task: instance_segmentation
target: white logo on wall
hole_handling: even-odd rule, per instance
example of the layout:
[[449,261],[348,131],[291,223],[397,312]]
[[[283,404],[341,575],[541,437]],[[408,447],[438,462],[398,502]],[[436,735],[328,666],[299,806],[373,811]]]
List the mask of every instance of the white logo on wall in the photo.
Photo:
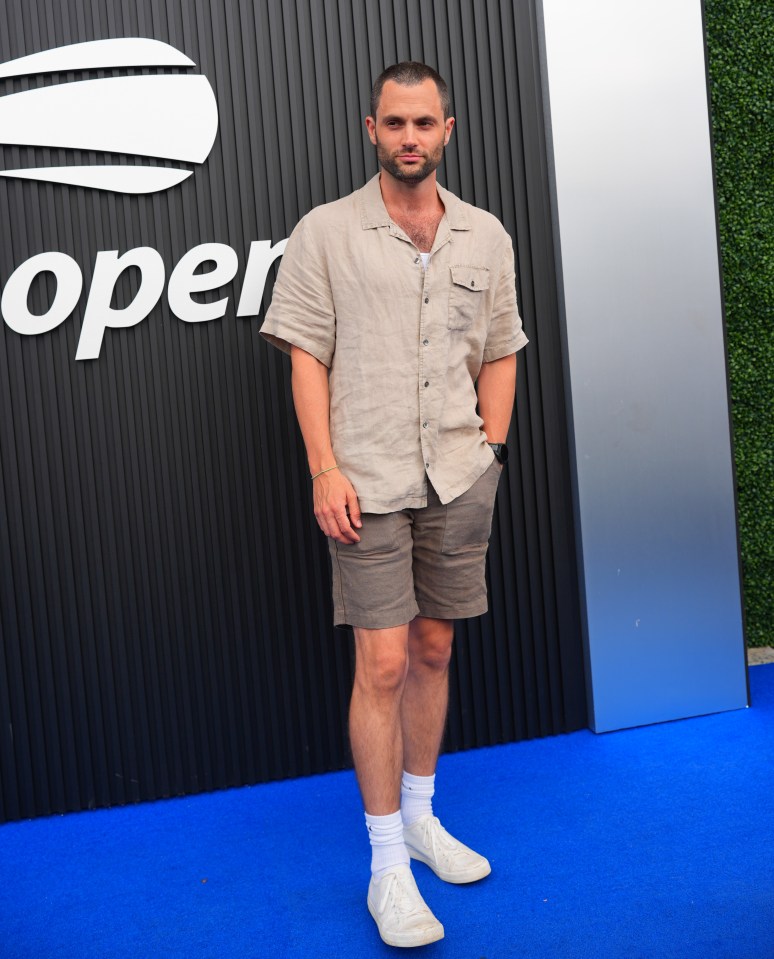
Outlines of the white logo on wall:
[[[200,74],[155,74],[66,82],[0,97],[0,140],[1,144],[65,148],[159,158],[190,163],[204,163],[212,147],[218,128],[217,104],[208,79]],[[85,42],[51,49],[0,64],[0,79],[46,73],[107,68],[196,66],[192,60],[165,42],[143,38],[125,38]],[[191,170],[145,165],[131,160],[122,164],[25,168],[0,171],[2,176],[60,183],[141,195],[173,187],[191,175]]]
[[[136,247],[119,256],[116,250],[98,252],[85,310],[75,358],[81,360],[98,358],[106,330],[130,327],[139,323],[149,315],[161,297],[166,279],[164,262],[159,252],[151,247]],[[51,331],[68,319],[79,301],[83,288],[83,276],[79,264],[67,254],[52,251],[33,256],[17,267],[8,279],[0,301],[0,310],[7,326],[22,335],[40,335]],[[191,294],[218,289],[233,280],[239,267],[239,256],[230,245],[219,243],[203,243],[188,251],[175,266],[168,280],[167,295],[171,311],[184,322],[197,323],[223,318],[228,305],[228,296],[209,304],[197,302]],[[268,272],[272,264],[284,251],[287,239],[272,245],[270,240],[253,241],[250,247],[236,316],[253,316],[259,313]],[[57,280],[56,293],[47,311],[41,315],[33,314],[28,306],[30,288],[38,275],[46,272],[53,273]],[[122,272],[130,266],[138,267],[143,275],[132,303],[118,310],[111,306],[115,286]],[[214,263],[216,267],[205,273],[197,272],[204,263]]]
[[[205,76],[159,74],[66,83],[0,97],[0,143],[75,148],[202,163],[211,150],[218,127],[217,107],[211,86]],[[162,256],[153,247],[136,247],[119,256],[117,250],[97,252],[75,360],[97,359],[106,329],[132,327],[148,317],[163,293],[166,277]],[[39,254],[21,263],[8,278],[0,300],[0,310],[7,326],[22,335],[41,335],[56,328],[71,316],[83,292],[83,275],[79,264],[67,254],[52,251]],[[31,74],[116,67],[195,66],[188,56],[157,40],[128,38],[81,43],[54,49],[0,64],[0,79]],[[205,305],[190,294],[217,289],[233,280],[240,266],[237,252],[225,243],[203,243],[188,251],[173,268],[166,288],[170,310],[185,323],[212,321],[225,315],[229,297]],[[130,160],[127,164],[51,167],[0,171],[2,175],[137,194],[166,190],[190,176],[192,171],[140,165]],[[253,316],[259,313],[268,272],[273,262],[283,253],[287,240],[251,242],[236,316]],[[32,314],[28,306],[29,291],[37,276],[46,271],[57,278],[56,292],[45,314]],[[115,286],[123,270],[138,266],[143,278],[132,302],[120,310],[111,306]],[[197,272],[204,262],[216,265],[207,273]]]

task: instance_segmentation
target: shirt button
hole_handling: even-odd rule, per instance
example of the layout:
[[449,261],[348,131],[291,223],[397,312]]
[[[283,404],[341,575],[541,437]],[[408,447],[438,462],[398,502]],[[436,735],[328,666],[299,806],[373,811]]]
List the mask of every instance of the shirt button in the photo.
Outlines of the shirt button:
[[429,468],[430,466],[429,462],[426,462],[426,468]]
[[430,298],[426,297],[424,299],[425,304],[429,303],[429,299]]
[[429,341],[428,339],[424,339],[422,344],[426,346],[429,345]]
[[475,286],[475,281],[473,280],[472,279],[470,284],[472,288],[473,287]]
[[416,257],[414,262],[417,264],[420,262],[420,257]]
[[426,388],[429,387],[429,381],[425,381],[424,383],[424,387]]
[[423,427],[424,428],[428,428],[428,422],[426,421],[422,423]]

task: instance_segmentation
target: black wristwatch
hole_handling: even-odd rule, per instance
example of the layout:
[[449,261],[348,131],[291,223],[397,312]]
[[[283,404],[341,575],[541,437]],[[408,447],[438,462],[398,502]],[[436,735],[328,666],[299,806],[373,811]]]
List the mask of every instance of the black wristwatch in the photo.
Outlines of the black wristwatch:
[[505,443],[489,443],[489,444],[493,451],[495,456],[499,463],[504,465],[508,459],[508,449]]

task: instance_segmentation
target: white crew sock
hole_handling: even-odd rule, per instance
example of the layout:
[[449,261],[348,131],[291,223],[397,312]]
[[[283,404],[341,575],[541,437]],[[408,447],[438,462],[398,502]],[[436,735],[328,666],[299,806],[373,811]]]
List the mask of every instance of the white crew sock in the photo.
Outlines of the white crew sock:
[[435,775],[427,776],[417,776],[404,771],[402,776],[401,789],[401,813],[404,825],[411,825],[424,815],[433,815],[432,798],[434,794],[434,787]]
[[372,853],[371,871],[374,877],[379,880],[396,865],[403,864],[409,865],[410,858],[403,839],[403,822],[400,810],[391,814],[382,816],[372,816],[365,812],[365,818],[368,830]]

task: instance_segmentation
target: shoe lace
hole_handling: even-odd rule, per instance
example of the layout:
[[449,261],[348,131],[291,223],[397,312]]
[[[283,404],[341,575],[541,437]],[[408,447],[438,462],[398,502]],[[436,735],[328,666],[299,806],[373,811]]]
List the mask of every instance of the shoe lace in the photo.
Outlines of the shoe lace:
[[448,862],[452,862],[456,859],[466,858],[467,852],[442,826],[438,817],[432,816],[423,823],[423,842],[432,852],[434,857],[437,861],[442,854]]
[[411,890],[405,885],[401,876],[397,873],[390,876],[389,883],[383,894],[379,908],[382,912],[392,895],[395,911],[401,918],[409,918],[424,912],[422,903],[418,901],[411,894]]

